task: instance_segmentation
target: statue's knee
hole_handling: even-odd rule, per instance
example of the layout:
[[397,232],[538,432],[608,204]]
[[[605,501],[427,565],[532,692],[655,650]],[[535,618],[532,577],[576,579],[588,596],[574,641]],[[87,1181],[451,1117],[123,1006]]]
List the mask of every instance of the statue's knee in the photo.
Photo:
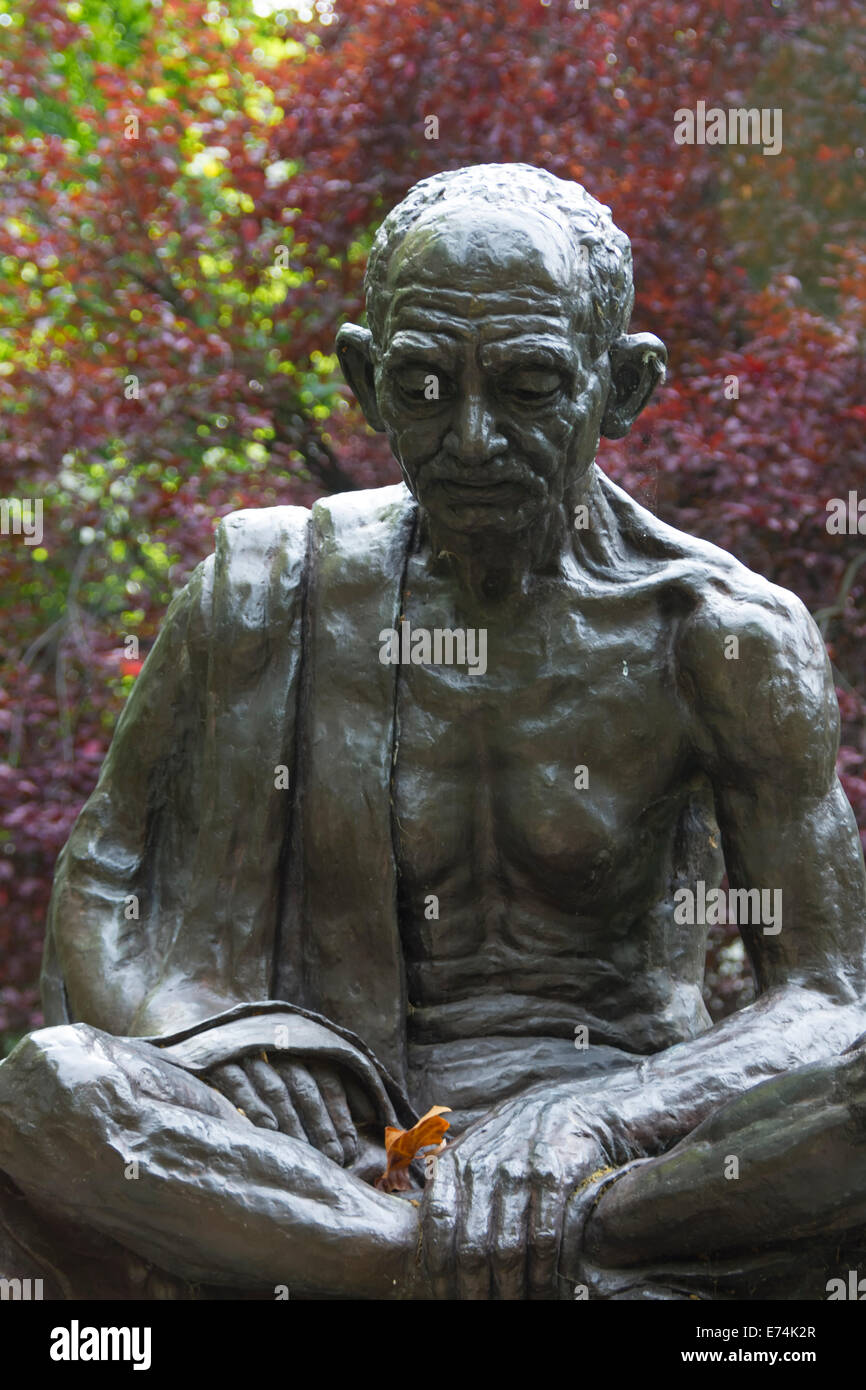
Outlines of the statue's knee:
[[102,1042],[106,1035],[86,1024],[71,1024],[39,1029],[25,1037],[0,1066],[0,1107],[8,1113],[15,1111],[26,1114],[51,1113],[57,1105],[67,1106],[72,1099],[77,1108],[85,1109],[111,1088],[113,1068]]

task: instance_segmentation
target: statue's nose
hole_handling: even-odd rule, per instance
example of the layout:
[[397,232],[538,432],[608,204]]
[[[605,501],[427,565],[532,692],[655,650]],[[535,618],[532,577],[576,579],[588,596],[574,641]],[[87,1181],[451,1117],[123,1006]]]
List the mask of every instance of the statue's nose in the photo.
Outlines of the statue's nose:
[[495,415],[481,392],[467,392],[456,404],[448,433],[444,441],[445,449],[456,458],[467,464],[482,463],[504,451],[507,446],[506,438],[498,431]]

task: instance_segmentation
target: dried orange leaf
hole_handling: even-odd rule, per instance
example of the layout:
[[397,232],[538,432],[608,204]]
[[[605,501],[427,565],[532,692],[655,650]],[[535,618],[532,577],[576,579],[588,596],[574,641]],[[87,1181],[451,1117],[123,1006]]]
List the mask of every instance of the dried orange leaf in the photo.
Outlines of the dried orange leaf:
[[449,1128],[449,1122],[440,1117],[450,1112],[450,1107],[432,1106],[410,1130],[401,1130],[395,1127],[385,1127],[385,1147],[388,1161],[386,1170],[376,1182],[376,1188],[385,1191],[408,1191],[411,1186],[406,1169],[419,1150],[433,1145],[438,1147],[442,1145],[444,1132]]

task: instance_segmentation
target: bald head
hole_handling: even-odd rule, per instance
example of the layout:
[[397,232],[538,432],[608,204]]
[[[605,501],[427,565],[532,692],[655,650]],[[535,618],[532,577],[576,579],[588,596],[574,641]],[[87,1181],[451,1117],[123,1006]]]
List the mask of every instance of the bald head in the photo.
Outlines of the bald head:
[[630,242],[614,224],[608,210],[576,183],[565,181],[530,165],[479,165],[437,175],[418,183],[382,223],[369,260],[366,279],[368,317],[375,342],[383,342],[391,303],[398,281],[405,283],[414,270],[422,270],[428,280],[436,275],[443,288],[459,264],[466,276],[471,265],[490,282],[493,276],[513,283],[526,275],[528,266],[547,276],[551,287],[567,295],[593,339],[593,353],[601,352],[627,329],[633,302]]
[[392,320],[408,293],[450,290],[463,297],[468,315],[480,311],[483,296],[486,305],[522,286],[541,304],[550,299],[588,300],[585,259],[577,254],[566,229],[556,218],[545,215],[529,220],[516,209],[506,207],[494,208],[466,200],[426,212],[411,228],[391,258],[386,279],[387,310],[383,326],[386,341]]

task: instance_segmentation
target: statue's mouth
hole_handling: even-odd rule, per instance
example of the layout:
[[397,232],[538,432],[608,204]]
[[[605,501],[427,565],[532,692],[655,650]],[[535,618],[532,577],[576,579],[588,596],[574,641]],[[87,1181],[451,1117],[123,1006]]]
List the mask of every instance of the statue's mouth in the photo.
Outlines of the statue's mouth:
[[501,506],[524,500],[526,489],[522,484],[512,479],[492,483],[487,481],[472,482],[464,481],[459,482],[448,479],[440,479],[438,484],[449,501],[456,504],[478,506]]

